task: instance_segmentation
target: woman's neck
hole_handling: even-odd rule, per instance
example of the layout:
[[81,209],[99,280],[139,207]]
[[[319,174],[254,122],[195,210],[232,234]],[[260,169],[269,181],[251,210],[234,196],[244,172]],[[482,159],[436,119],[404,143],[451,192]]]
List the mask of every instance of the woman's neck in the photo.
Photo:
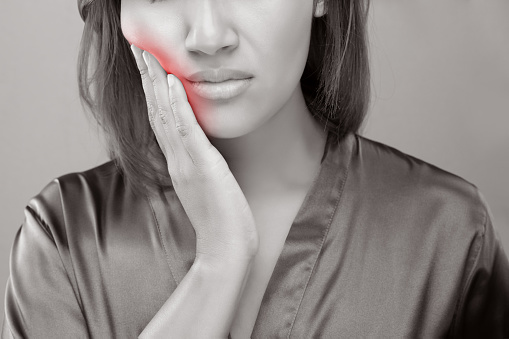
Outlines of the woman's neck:
[[323,127],[311,115],[306,105],[301,89],[299,85],[283,108],[261,126],[250,133],[237,138],[223,139],[209,137],[210,141],[219,151],[225,159],[243,191],[246,195],[255,196],[284,193],[290,190],[308,186],[319,166],[325,145],[327,134]]

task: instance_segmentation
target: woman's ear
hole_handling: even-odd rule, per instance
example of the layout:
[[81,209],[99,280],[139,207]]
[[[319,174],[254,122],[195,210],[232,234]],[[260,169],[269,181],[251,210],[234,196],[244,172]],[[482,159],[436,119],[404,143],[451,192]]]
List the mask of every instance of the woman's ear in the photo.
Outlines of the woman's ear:
[[326,14],[327,9],[326,11],[325,2],[327,0],[318,0],[317,4],[316,5],[314,16],[316,17],[320,17]]

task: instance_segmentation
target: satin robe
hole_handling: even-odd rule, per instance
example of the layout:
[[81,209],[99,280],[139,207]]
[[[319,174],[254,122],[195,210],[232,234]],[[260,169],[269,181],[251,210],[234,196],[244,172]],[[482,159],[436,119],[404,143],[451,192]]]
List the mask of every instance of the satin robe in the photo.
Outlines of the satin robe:
[[[457,176],[384,144],[350,133],[338,143],[329,135],[317,174],[292,224],[264,295],[251,338],[509,338],[509,264],[487,203],[476,186]],[[55,179],[30,201],[25,209],[25,218],[14,239],[10,257],[10,276],[6,285],[2,338],[136,338],[176,288],[194,262],[196,241],[194,230],[175,192],[171,189],[140,197],[125,187],[121,176],[111,161],[87,171],[68,174]]]

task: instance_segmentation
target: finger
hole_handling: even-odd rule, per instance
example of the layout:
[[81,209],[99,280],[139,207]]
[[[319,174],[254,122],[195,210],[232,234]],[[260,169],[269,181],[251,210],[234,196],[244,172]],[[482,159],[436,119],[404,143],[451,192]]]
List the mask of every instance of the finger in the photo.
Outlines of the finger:
[[152,82],[153,90],[157,104],[155,120],[160,122],[164,132],[163,137],[171,146],[175,156],[179,164],[183,164],[186,162],[190,162],[191,160],[182,143],[182,140],[178,137],[172,111],[171,113],[170,101],[168,93],[168,85],[166,81],[166,72],[159,63],[157,59],[146,50],[142,53],[148,67],[149,76]]
[[219,159],[219,153],[216,148],[212,145],[197,121],[194,113],[188,101],[184,86],[178,78],[172,74],[168,74],[167,78],[169,93],[170,106],[173,113],[176,128],[184,146],[195,165],[200,166],[208,164],[215,164]]
[[[150,96],[150,93],[146,93],[147,91],[145,87],[146,79],[148,76],[148,71],[147,67],[144,62],[141,55],[142,50],[137,47],[133,44],[132,43],[131,48],[131,49],[135,58],[136,63],[140,73],[142,79],[142,83],[145,94],[147,101],[147,106],[148,104],[148,100]],[[154,117],[153,113],[149,108],[148,112],[148,116],[151,127],[154,128]]]
[[157,141],[167,160],[171,157],[170,159],[174,158],[173,154],[173,150],[168,146],[160,136],[165,134],[161,133],[162,127],[157,125],[156,116],[157,118],[156,110],[155,97],[147,66],[142,56],[143,51],[139,48],[132,44],[131,49],[135,58],[137,66],[140,72],[144,93],[146,98],[148,118],[149,118],[150,125],[155,135]]
[[142,56],[142,50],[134,45],[131,45],[131,49],[134,55],[138,69],[139,69],[142,80],[142,85],[146,99],[149,122],[159,145],[168,162],[175,163],[175,156],[172,147],[165,140],[164,135],[164,130],[161,123],[158,121],[157,116],[158,116],[156,111],[157,107],[154,91],[147,66]]

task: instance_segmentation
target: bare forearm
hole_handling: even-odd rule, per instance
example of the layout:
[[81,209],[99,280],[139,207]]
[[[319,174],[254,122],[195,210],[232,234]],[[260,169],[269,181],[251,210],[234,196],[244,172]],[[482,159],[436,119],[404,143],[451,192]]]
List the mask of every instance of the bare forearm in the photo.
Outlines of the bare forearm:
[[211,265],[209,261],[196,259],[187,274],[172,294],[142,332],[138,338],[219,338],[223,339],[227,337],[251,267],[251,260]]

